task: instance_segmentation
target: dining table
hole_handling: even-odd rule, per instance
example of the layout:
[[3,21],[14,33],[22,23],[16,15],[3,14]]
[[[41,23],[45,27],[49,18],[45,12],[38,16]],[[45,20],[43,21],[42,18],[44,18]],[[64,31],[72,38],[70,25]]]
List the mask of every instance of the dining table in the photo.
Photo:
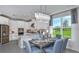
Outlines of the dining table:
[[35,46],[36,47],[40,49],[40,52],[45,53],[45,47],[47,47],[54,44],[55,41],[51,39],[43,39],[45,40],[41,39],[40,40],[38,39],[34,40],[30,40],[29,42]]

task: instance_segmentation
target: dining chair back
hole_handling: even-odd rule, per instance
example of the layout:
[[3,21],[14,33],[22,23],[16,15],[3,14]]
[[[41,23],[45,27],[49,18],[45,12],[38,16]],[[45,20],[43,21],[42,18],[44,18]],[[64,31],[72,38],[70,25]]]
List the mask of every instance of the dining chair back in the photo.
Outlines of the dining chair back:
[[23,41],[23,45],[26,46],[24,48],[25,52],[32,53],[36,53],[41,52],[38,50],[40,49],[35,46],[32,46],[30,42],[27,40],[28,41]]
[[66,48],[68,40],[68,38],[64,39],[63,38],[63,43],[62,47],[61,52],[64,52]]
[[56,40],[54,45],[53,48],[53,53],[61,53],[62,46],[63,44],[63,40],[61,38],[60,40]]
[[31,52],[31,47],[29,42],[27,41],[23,41],[23,45],[25,50],[25,52]]

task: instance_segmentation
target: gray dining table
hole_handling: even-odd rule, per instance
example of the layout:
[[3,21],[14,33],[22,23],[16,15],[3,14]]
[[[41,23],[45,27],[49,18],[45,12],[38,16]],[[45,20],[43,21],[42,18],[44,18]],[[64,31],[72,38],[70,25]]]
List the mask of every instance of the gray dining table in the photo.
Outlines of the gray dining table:
[[35,40],[31,40],[28,42],[32,43],[32,44],[40,49],[40,52],[44,53],[42,52],[46,53],[45,52],[44,48],[48,46],[53,44],[55,41],[50,39],[38,40],[39,39]]

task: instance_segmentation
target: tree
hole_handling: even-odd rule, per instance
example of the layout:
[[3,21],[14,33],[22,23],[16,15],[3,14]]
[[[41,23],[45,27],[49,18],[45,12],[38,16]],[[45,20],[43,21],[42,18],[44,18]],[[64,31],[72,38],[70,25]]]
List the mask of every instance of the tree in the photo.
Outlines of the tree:
[[63,27],[67,27],[68,25],[68,20],[65,20],[63,23]]

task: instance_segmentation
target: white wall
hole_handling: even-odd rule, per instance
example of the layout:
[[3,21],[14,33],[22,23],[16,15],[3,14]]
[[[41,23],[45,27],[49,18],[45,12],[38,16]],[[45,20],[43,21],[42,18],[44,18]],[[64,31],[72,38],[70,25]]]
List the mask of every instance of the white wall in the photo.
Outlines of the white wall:
[[79,24],[72,24],[72,31],[71,38],[68,42],[67,48],[70,49],[74,50],[79,52],[79,31],[78,33],[79,29]]
[[[10,20],[10,40],[17,40],[18,38],[18,28],[24,28],[24,33],[25,35],[27,28],[28,30],[29,25],[28,27],[29,24],[26,22],[22,21],[18,21]],[[14,31],[14,33],[11,32]]]
[[68,42],[67,48],[74,50],[79,52],[79,7],[78,10],[78,24],[72,24],[72,37]]

